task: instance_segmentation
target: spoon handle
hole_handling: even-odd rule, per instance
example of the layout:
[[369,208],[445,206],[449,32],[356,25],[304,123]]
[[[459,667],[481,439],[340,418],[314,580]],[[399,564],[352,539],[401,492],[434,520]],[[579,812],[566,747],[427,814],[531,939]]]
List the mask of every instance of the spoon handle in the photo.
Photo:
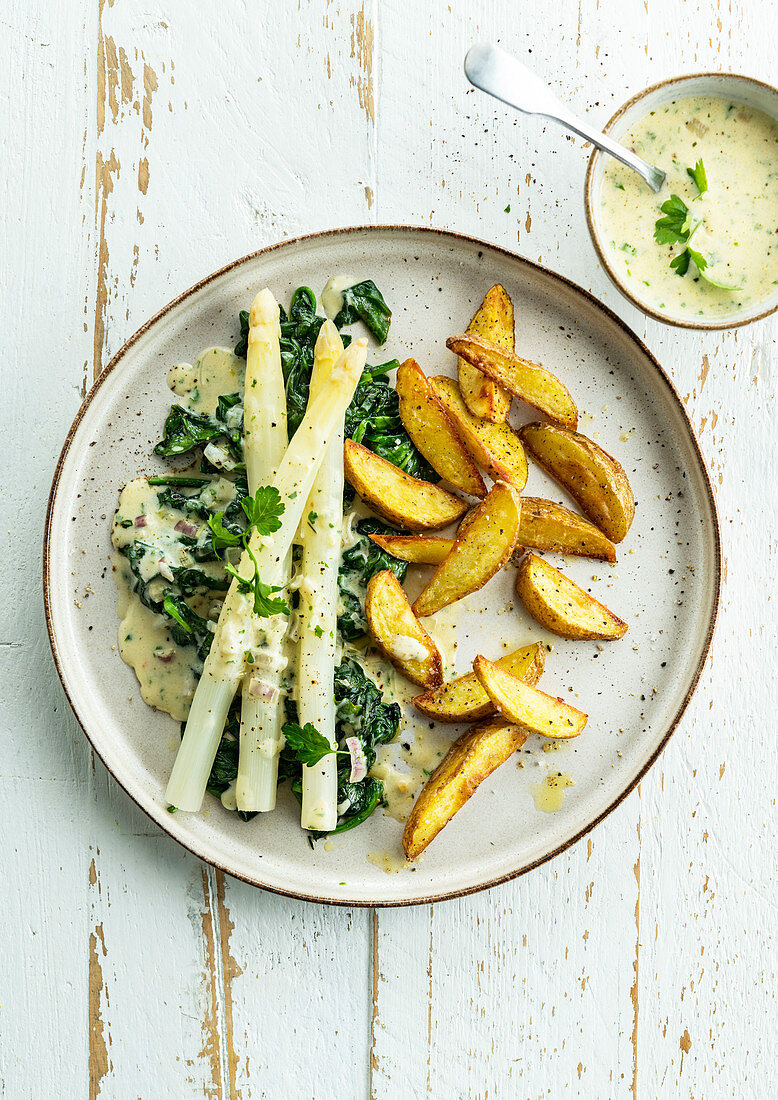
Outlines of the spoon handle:
[[474,86],[524,113],[537,115],[554,120],[617,159],[638,173],[656,193],[665,181],[666,174],[572,113],[539,77],[502,49],[492,44],[485,43],[472,46],[465,59],[465,75]]

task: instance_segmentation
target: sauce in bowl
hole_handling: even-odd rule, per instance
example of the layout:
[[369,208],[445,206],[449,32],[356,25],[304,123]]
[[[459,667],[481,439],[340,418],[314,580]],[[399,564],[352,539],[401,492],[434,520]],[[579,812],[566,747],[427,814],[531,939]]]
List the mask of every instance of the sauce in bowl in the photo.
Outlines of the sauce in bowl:
[[[691,319],[723,319],[747,311],[778,292],[778,122],[759,110],[720,96],[679,96],[646,113],[618,134],[619,141],[668,173],[660,194],[654,194],[634,172],[608,157],[592,208],[600,246],[616,280],[650,310]],[[682,239],[659,243],[655,238],[656,223],[668,213],[661,209],[673,196],[672,209]],[[701,160],[705,174],[691,175]],[[694,261],[702,256],[702,271]]]

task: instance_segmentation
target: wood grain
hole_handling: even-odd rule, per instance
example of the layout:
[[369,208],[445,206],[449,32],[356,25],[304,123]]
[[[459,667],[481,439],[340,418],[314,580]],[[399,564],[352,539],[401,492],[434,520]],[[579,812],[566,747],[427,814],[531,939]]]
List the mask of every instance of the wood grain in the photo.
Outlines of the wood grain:
[[[586,236],[581,199],[586,156],[578,141],[473,93],[460,75],[468,44],[493,37],[554,81],[573,106],[603,121],[627,95],[658,79],[693,69],[728,68],[772,80],[778,29],[760,1],[588,0],[558,6],[490,0],[475,5],[366,0],[303,0],[283,13],[235,0],[169,1],[98,0],[85,8],[42,0],[9,0],[0,19],[6,65],[0,73],[9,139],[4,144],[2,285],[6,412],[15,477],[7,480],[0,665],[4,682],[1,852],[8,915],[0,1000],[5,1008],[0,1090],[13,1097],[50,1095],[104,1097],[202,1096],[230,1100],[269,1097],[636,1097],[767,1096],[773,1093],[776,940],[774,691],[776,639],[775,400],[775,320],[730,333],[699,335],[648,323],[607,282]],[[430,908],[372,913],[329,910],[260,893],[201,865],[156,829],[93,761],[56,681],[42,622],[37,548],[51,471],[64,434],[90,381],[131,332],[175,293],[236,256],[298,232],[369,221],[421,222],[486,237],[552,267],[590,289],[635,327],[672,375],[697,429],[716,487],[724,537],[725,587],[713,650],[692,705],[662,758],[633,795],[590,838],[551,864],[490,893]]]

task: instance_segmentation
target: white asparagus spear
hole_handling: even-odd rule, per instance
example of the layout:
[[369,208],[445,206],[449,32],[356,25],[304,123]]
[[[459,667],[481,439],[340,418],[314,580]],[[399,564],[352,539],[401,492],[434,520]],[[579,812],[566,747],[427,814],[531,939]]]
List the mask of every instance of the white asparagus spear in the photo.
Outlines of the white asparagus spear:
[[[336,750],[334,683],[337,625],[338,584],[343,517],[343,425],[342,421],[328,447],[310,494],[301,526],[302,553],[299,615],[300,631],[296,683],[299,724],[311,723]],[[312,766],[303,766],[301,824],[303,828],[326,832],[337,826],[337,758],[333,752]],[[315,395],[332,370],[343,350],[343,345],[334,323],[328,321],[322,326],[317,340],[310,389],[311,396]]]
[[[278,304],[267,289],[257,295],[250,311],[244,403],[244,454],[250,495],[254,495],[259,485],[271,483],[288,443],[285,389],[280,354],[280,332]],[[277,756],[282,739],[281,731],[284,719],[280,683],[282,670],[280,666],[264,668],[261,675],[252,672],[251,665],[243,679],[241,709],[239,768],[236,790],[237,807],[241,810],[269,810],[275,807],[277,779]],[[273,647],[281,653],[289,621],[283,616],[275,616],[272,622],[272,632],[280,634]],[[291,558],[288,554],[279,571],[278,579],[266,578],[268,584],[287,584],[290,574]]]

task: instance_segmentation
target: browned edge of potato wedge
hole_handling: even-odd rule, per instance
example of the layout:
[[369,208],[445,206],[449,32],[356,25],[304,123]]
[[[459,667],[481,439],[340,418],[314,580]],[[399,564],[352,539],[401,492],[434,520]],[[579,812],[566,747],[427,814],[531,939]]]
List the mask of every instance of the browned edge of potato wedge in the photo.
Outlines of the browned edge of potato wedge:
[[523,359],[510,350],[503,348],[480,336],[465,333],[448,338],[446,342],[448,347],[480,370],[492,377],[511,393],[526,403],[538,409],[554,422],[568,428],[576,429],[578,421],[578,414],[576,405],[568,390],[560,380],[543,366]]
[[521,497],[513,487],[503,482],[496,482],[486,497],[477,507],[465,531],[457,534],[452,551],[441,564],[413,605],[414,612],[421,616],[429,615],[479,589],[504,566],[511,556],[518,535],[521,511]]
[[474,461],[437,394],[417,362],[409,358],[397,370],[396,381],[400,418],[414,445],[440,476],[460,491],[482,498],[486,495],[486,486]]
[[441,536],[407,535],[372,535],[368,537],[385,551],[394,557],[407,562],[432,565],[439,565],[449,554],[454,544],[454,539]]
[[414,478],[360,444],[348,439],[344,442],[344,469],[345,477],[361,498],[379,514],[395,525],[411,531],[438,530],[458,520],[468,510],[468,504],[459,497],[428,482]]
[[493,718],[471,728],[454,742],[419,794],[405,825],[402,841],[407,860],[415,860],[427,846],[472,796],[481,782],[510,758],[514,751],[521,747],[529,735],[526,729],[500,718]]
[[522,496],[522,515],[518,541],[522,547],[570,555],[583,556],[610,562],[616,562],[615,546],[598,528],[569,509],[548,499]]
[[568,577],[537,555],[529,553],[521,560],[516,577],[516,590],[527,610],[543,627],[564,638],[582,640],[613,640],[621,638],[627,631],[627,624]]
[[[459,385],[465,405],[474,416],[496,423],[502,423],[508,418],[512,398],[499,384],[459,356],[457,363]],[[474,315],[467,329],[468,333],[482,336],[499,346],[514,351],[514,309],[510,298],[501,284],[494,284],[486,294],[481,305]]]
[[436,376],[429,380],[476,462],[495,480],[501,480],[511,484],[520,492],[525,488],[528,476],[528,465],[523,446],[516,432],[506,423],[493,423],[488,420],[474,416],[467,408],[456,380],[445,376]]
[[412,682],[428,688],[435,688],[442,683],[442,659],[436,644],[414,614],[402,588],[395,575],[388,569],[373,575],[368,583],[365,604],[365,613],[373,638],[396,668]]
[[548,424],[532,423],[521,427],[519,436],[535,461],[570,493],[587,517],[614,543],[620,543],[627,534],[635,515],[635,500],[626,474],[621,464],[595,443],[582,434]]
[[526,683],[479,654],[475,659],[473,667],[477,677],[498,711],[504,718],[525,728],[530,732],[553,738],[570,738],[578,735],[584,728],[588,719],[587,715],[560,698],[551,696]]
[[[475,674],[472,672],[442,684],[439,688],[413,698],[413,705],[422,713],[435,720],[443,722],[471,722],[490,717],[496,713],[496,709]],[[495,662],[502,668],[533,686],[538,682],[545,666],[545,649],[542,643],[534,642],[506,655]]]

